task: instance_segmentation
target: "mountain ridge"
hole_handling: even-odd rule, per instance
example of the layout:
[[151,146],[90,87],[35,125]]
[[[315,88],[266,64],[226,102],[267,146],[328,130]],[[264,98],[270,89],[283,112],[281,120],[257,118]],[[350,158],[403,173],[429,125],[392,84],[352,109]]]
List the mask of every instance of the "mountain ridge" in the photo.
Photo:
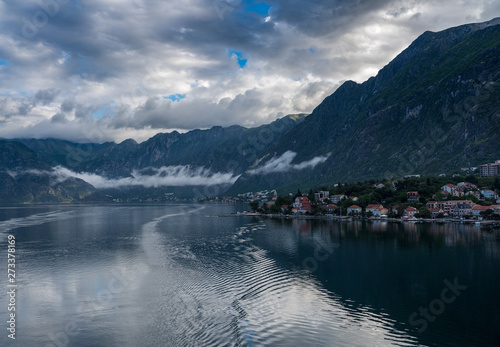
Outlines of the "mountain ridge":
[[[314,169],[261,176],[243,174],[233,187],[231,193],[242,192],[248,187],[276,188],[294,186],[304,188],[337,182],[405,175],[414,173],[433,174],[448,172],[460,165],[471,162],[476,165],[495,159],[500,153],[498,116],[500,95],[500,18],[481,24],[469,24],[445,30],[437,33],[425,32],[375,76],[360,84],[348,80],[321,103],[304,122],[287,133],[266,155],[272,158],[279,157],[289,150],[297,154],[291,164],[298,163],[326,153],[332,153],[327,161]],[[477,143],[488,146],[488,150],[479,147]]]

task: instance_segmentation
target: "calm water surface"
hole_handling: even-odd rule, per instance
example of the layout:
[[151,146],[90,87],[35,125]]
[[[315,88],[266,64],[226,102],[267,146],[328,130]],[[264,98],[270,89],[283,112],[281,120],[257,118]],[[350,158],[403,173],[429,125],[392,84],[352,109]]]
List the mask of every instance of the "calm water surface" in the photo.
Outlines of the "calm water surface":
[[[131,205],[0,207],[0,266],[4,267],[0,298],[1,346],[339,346],[500,346],[500,234],[481,231],[478,227],[455,224],[406,224],[262,219],[254,217],[218,217],[247,207],[220,205]],[[16,299],[16,342],[7,339],[7,237],[10,233],[16,236],[16,272],[18,288]]]

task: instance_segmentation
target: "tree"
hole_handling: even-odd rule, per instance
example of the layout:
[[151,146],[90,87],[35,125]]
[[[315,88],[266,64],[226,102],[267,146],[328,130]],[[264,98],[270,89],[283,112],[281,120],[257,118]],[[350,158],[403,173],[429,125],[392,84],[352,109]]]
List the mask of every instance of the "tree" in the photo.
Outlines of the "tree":
[[436,200],[440,201],[445,199],[446,196],[445,196],[441,191],[437,193],[436,196]]
[[474,175],[467,175],[465,179],[466,181],[474,184],[478,184],[478,178]]
[[404,216],[405,212],[405,207],[401,205],[399,205],[397,209],[397,215],[401,217]]
[[254,200],[255,201],[251,201],[250,200],[249,205],[253,212],[257,212],[258,208],[259,208],[259,204],[258,202]]
[[280,207],[284,205],[292,205],[293,203],[292,197],[288,195],[284,196],[282,196],[278,197],[276,201],[276,205],[280,206]]
[[418,209],[419,210],[418,214],[420,215],[420,218],[430,218],[431,216],[431,212],[426,208],[428,207],[423,206]]
[[484,217],[488,217],[492,215],[493,214],[493,210],[489,209],[488,210],[482,211],[481,210],[480,215]]
[[275,214],[276,213],[281,213],[281,207],[276,204],[273,205],[272,204],[270,209],[271,213]]
[[309,193],[307,197],[308,197],[310,201],[315,201],[315,198],[314,193],[312,189],[310,189]]
[[496,177],[494,181],[494,187],[495,189],[500,190],[500,181],[499,177]]
[[310,215],[311,213],[311,215],[315,215],[319,213],[320,211],[319,205],[317,204],[312,204],[311,209]]
[[479,200],[476,196],[471,194],[467,194],[466,197],[469,201],[470,200],[476,204],[479,204]]

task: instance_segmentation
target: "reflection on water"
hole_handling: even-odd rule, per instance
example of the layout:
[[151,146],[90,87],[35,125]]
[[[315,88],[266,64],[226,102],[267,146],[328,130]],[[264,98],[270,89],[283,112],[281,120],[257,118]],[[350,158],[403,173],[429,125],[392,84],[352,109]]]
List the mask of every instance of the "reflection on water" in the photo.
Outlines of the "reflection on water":
[[[18,242],[18,344],[25,346],[213,346],[227,345],[338,346],[499,345],[500,338],[496,328],[499,322],[497,290],[500,286],[499,237],[494,233],[486,233],[474,226],[458,224],[433,224],[313,220],[291,219],[261,219],[254,217],[217,218],[236,210],[232,205],[179,205],[46,206],[40,207],[0,208],[1,237],[4,245],[8,233],[15,234]],[[410,315],[439,298],[446,280],[455,280],[468,288],[421,332],[409,320]],[[7,302],[5,291],[1,291],[0,302]],[[2,247],[0,257],[5,258],[6,247]],[[7,315],[1,312],[1,319],[7,320]],[[8,341],[3,333],[0,342]]]

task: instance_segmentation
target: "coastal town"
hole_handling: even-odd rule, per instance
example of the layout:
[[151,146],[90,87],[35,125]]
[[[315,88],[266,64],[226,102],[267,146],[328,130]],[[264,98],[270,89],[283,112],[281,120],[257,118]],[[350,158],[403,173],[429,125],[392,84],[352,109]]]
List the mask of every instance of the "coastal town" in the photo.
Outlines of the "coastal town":
[[[479,168],[467,168],[469,174],[465,176],[458,174],[448,178],[443,174],[436,177],[422,177],[418,175],[409,175],[401,180],[387,180],[383,182],[370,181],[351,184],[337,184],[332,187],[310,190],[308,194],[303,194],[299,191],[279,197],[276,190],[239,194],[235,201],[247,201],[253,213],[292,216],[320,216],[344,218],[368,218],[372,219],[395,218],[403,220],[433,219],[466,220],[476,221],[491,220],[500,220],[500,159],[494,163],[483,165]],[[479,175],[471,174],[475,170]]]

